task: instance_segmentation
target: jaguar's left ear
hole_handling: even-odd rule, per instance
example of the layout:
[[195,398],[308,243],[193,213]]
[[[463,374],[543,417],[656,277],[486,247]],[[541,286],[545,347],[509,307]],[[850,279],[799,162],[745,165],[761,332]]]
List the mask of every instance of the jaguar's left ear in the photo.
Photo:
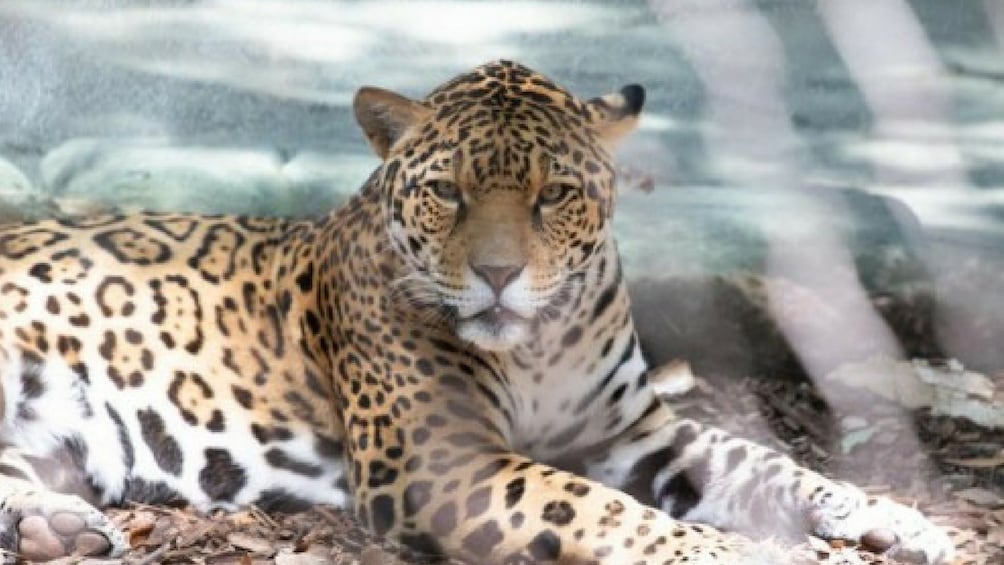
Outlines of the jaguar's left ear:
[[627,134],[634,130],[638,122],[640,113],[645,101],[645,89],[636,83],[622,87],[619,91],[589,100],[586,104],[592,111],[592,126],[606,144],[612,147]]

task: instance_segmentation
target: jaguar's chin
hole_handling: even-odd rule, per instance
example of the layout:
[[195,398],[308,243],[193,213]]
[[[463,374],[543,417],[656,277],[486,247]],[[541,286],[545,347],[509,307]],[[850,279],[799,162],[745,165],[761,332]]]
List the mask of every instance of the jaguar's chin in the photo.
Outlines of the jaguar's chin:
[[521,316],[507,308],[497,305],[466,318],[458,320],[456,328],[458,337],[484,350],[500,352],[509,350],[528,341],[531,331],[531,320]]

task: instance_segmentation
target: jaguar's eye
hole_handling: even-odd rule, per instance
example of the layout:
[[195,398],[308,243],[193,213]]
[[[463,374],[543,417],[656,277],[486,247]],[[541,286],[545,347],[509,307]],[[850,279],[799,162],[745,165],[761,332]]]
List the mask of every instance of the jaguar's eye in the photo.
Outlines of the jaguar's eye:
[[547,185],[538,193],[538,204],[544,206],[555,205],[561,202],[575,188],[569,185],[556,183]]
[[449,202],[459,202],[461,199],[461,191],[457,185],[449,181],[439,180],[431,183],[430,187],[433,194],[440,199]]

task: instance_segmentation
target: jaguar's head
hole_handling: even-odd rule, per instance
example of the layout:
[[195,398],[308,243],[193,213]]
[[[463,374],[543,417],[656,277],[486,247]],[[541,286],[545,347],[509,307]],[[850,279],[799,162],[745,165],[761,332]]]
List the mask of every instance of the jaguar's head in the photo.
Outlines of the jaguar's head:
[[509,61],[488,63],[437,88],[425,100],[414,101],[383,89],[365,87],[356,94],[354,111],[373,149],[384,160],[373,181],[379,184],[389,236],[410,272],[397,283],[414,303],[432,305],[449,319],[459,337],[487,350],[502,351],[531,339],[534,321],[562,302],[576,277],[610,243],[610,220],[614,197],[614,171],[609,152],[618,139],[633,129],[644,101],[644,91],[639,85],[626,86],[616,93],[586,101],[579,100],[541,75]]

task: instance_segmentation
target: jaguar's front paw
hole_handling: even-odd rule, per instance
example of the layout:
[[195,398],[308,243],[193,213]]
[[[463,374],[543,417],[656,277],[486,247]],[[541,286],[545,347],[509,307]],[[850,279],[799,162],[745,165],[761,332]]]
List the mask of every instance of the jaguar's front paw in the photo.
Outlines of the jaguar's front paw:
[[860,543],[873,551],[887,553],[898,560],[935,565],[949,563],[954,557],[955,549],[947,533],[932,523],[915,509],[895,502],[885,497],[868,497],[863,491],[851,485],[841,484],[830,490],[821,490],[813,498],[813,504],[809,511],[809,521],[815,535],[827,539],[842,539]]
[[7,501],[7,510],[16,516],[16,550],[20,557],[33,561],[45,561],[69,555],[102,556],[119,556],[126,550],[127,544],[125,537],[105,515],[79,497],[46,491],[38,491],[11,496]]

